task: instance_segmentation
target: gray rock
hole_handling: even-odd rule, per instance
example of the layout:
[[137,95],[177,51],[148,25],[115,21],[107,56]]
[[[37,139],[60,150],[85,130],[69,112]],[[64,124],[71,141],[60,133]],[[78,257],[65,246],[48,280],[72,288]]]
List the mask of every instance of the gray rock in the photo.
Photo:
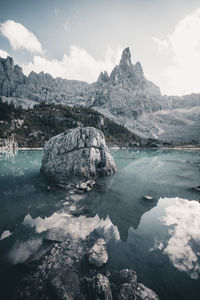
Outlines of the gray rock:
[[93,238],[92,236],[86,241],[79,239],[75,239],[68,235],[64,241],[57,242],[52,236],[51,241],[56,241],[52,244],[49,244],[40,253],[36,253],[27,263],[31,271],[24,275],[17,287],[13,299],[18,300],[31,300],[36,299],[45,300],[49,299],[49,291],[52,291],[52,298],[63,300],[73,299],[80,300],[88,299],[101,300],[110,300],[114,299],[123,300],[159,300],[158,296],[151,290],[142,284],[137,282],[137,274],[131,269],[124,269],[120,271],[115,271],[115,276],[113,276],[113,271],[109,270],[106,271],[106,275],[99,273],[98,268],[92,267],[89,272],[85,272],[82,266],[87,250],[88,241]]
[[131,285],[127,283],[124,283],[123,285],[122,283],[119,294],[118,299],[123,300],[130,300],[135,299],[135,291]]
[[99,273],[99,274],[93,277],[89,285],[89,287],[92,299],[99,300],[112,300],[112,294],[109,281],[107,277],[104,275]]
[[146,200],[153,200],[153,197],[151,196],[145,195],[144,198]]
[[43,157],[42,160],[41,172],[48,177],[49,177],[58,183],[65,184],[70,184],[74,187],[83,183],[87,183],[85,188],[89,187],[93,184],[92,180],[102,176],[110,175],[116,172],[116,167],[113,159],[106,145],[103,133],[99,130],[92,127],[87,127],[85,128],[78,128],[67,131],[52,138],[45,144]]
[[138,283],[135,293],[136,297],[136,300],[159,300],[159,298],[155,292],[153,292],[153,291],[142,284],[140,283]]
[[78,217],[82,215],[86,215],[89,211],[88,207],[87,206],[83,206],[85,207],[82,207],[73,212],[72,213],[73,216]]
[[104,81],[102,82],[107,82],[109,80],[109,76],[107,72],[105,71],[103,72],[101,72],[99,76],[97,81],[101,82]]
[[113,286],[114,290],[114,294],[115,294],[117,299],[120,300],[159,300],[159,297],[153,291],[137,281],[137,277],[136,272],[135,272],[131,269],[124,269],[119,272],[112,274],[111,279]]
[[131,269],[122,269],[120,272],[121,281],[127,282],[132,284],[133,287],[136,288],[137,281],[137,277],[136,272]]
[[100,267],[107,263],[108,259],[108,254],[107,249],[106,242],[103,238],[99,238],[93,246],[89,251],[89,263],[98,267]]
[[80,184],[77,184],[76,187],[77,189],[83,191],[87,191],[87,192],[91,191],[94,185],[95,185],[95,181],[93,180],[89,180],[86,182],[84,182]]
[[58,299],[63,300],[71,300],[79,298],[80,293],[79,280],[77,273],[69,269],[66,269],[62,274],[57,276],[50,281],[50,284],[54,292],[58,298]]

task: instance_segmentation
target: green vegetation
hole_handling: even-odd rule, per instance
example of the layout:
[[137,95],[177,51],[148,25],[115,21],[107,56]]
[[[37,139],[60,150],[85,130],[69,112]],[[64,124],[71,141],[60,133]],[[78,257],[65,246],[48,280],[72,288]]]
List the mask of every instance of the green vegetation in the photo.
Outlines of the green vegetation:
[[68,106],[41,103],[28,110],[24,110],[20,107],[16,109],[13,104],[2,103],[2,100],[0,103],[0,138],[5,138],[13,134],[14,134],[17,141],[20,147],[43,147],[45,142],[51,137],[56,135],[66,130],[78,127],[92,126],[99,129],[104,133],[106,140],[109,145],[117,145],[121,147],[126,146],[126,147],[141,146],[143,142],[141,139],[129,131],[123,126],[119,125],[105,117],[96,111],[92,109],[80,106],[76,106],[72,107]]
[[7,102],[3,102],[1,96],[0,98],[0,120],[3,121],[11,121],[12,117],[12,116],[19,117],[21,116],[22,111],[22,107],[20,106],[16,108],[15,107],[12,101],[9,105]]

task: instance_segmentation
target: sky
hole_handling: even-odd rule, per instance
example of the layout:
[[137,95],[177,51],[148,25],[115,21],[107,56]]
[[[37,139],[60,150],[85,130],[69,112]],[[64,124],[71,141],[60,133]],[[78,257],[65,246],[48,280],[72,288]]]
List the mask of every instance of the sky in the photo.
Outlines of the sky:
[[194,0],[71,0],[0,0],[0,57],[12,56],[16,64],[22,66],[24,73],[28,75],[33,70],[38,73],[42,71],[50,73],[54,77],[58,76],[68,79],[74,79],[92,82],[96,81],[100,72],[106,70],[110,73],[113,67],[119,63],[122,50],[129,45],[131,51],[133,64],[140,60],[143,67],[145,76],[159,86],[163,94],[172,95],[182,95],[200,91],[200,0]]

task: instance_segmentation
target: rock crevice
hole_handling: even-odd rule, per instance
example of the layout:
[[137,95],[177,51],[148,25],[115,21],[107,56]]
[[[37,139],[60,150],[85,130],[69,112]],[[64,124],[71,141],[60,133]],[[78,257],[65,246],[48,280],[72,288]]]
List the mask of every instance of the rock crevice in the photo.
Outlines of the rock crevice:
[[111,175],[117,170],[113,159],[106,145],[103,133],[99,130],[92,127],[85,127],[83,128],[78,128],[67,131],[52,138],[45,144],[42,162],[41,172],[48,177],[54,180],[55,182],[74,186],[79,185],[92,179],[96,179],[101,176]]

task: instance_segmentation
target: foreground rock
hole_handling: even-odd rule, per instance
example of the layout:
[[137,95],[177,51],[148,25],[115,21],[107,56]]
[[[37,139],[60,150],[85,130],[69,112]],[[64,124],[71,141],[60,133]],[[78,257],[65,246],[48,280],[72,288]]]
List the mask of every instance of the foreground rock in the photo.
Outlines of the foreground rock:
[[86,240],[74,239],[69,234],[64,242],[56,242],[48,243],[43,251],[42,249],[26,263],[27,271],[17,284],[13,300],[33,300],[37,299],[44,300],[110,300],[159,300],[158,296],[151,290],[142,284],[138,282],[136,273],[131,269],[123,269],[120,271],[111,270],[107,267],[103,267],[99,270],[90,265],[85,259],[88,247],[94,237],[89,235]]
[[159,298],[156,293],[142,284],[137,282],[137,276],[136,272],[131,269],[123,269],[119,272],[114,272],[111,276],[111,280],[113,288],[113,294],[117,295],[116,299],[121,300],[134,300],[132,299],[139,300],[159,300]]
[[90,299],[94,299],[99,300],[97,299],[111,300],[113,299],[110,284],[109,279],[104,275],[99,273],[99,274],[95,276],[90,280],[88,288],[89,292],[88,294],[89,298]]
[[52,138],[45,144],[42,162],[41,172],[45,175],[61,185],[70,187],[71,186],[89,191],[95,183],[94,180],[102,176],[110,175],[116,172],[116,167],[113,159],[106,145],[103,133],[99,130],[92,127],[86,127],[84,128],[78,128],[69,130]]

